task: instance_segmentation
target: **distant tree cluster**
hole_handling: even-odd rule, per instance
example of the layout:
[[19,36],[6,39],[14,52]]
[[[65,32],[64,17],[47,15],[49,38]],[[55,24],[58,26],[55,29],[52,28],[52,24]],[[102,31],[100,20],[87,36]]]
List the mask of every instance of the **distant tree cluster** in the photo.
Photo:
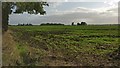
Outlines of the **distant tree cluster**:
[[77,25],[87,25],[87,23],[85,22],[80,22],[82,23],[77,23]]
[[[77,25],[87,25],[87,23],[85,22],[80,22],[82,23],[77,23]],[[73,21],[71,25],[74,25],[74,23]]]
[[27,24],[29,23],[25,24],[24,23],[22,24],[18,24],[18,26],[32,26],[32,24]]
[[72,25],[74,25],[74,22],[72,22]]
[[65,24],[57,23],[43,23],[40,25],[63,25]]

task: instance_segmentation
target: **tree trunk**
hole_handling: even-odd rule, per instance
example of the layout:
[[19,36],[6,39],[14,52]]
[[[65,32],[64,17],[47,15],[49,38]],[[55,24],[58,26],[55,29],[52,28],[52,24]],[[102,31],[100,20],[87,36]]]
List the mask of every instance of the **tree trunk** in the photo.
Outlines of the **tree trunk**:
[[[8,30],[8,21],[9,19],[8,20],[9,16],[10,7],[8,3],[4,4],[6,3],[2,3],[2,28],[2,32],[4,32]],[[3,6],[5,4],[7,6]]]
[[3,11],[2,14],[2,30],[3,32],[8,30],[8,15],[7,11]]

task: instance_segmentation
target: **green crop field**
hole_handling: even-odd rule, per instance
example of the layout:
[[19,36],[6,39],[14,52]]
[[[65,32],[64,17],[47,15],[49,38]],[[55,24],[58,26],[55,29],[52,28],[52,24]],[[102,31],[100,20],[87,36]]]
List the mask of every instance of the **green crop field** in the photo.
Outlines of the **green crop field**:
[[11,34],[16,42],[16,46],[20,54],[21,59],[24,59],[21,61],[19,61],[19,64],[24,65],[79,65],[84,66],[95,65],[109,65],[107,66],[114,65],[119,65],[118,62],[120,62],[118,59],[114,59],[114,58],[109,56],[118,49],[120,43],[118,42],[120,37],[120,36],[118,33],[119,30],[117,25],[88,25],[86,26],[9,26],[9,28],[12,32]]

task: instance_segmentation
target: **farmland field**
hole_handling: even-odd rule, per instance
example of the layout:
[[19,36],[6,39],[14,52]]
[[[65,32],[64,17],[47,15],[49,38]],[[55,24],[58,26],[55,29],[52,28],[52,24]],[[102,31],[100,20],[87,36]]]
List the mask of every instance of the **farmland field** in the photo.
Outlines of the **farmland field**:
[[18,60],[17,61],[16,66],[17,64],[22,65],[34,65],[39,66],[43,65],[44,66],[48,65],[52,66],[57,65],[64,66],[68,65],[69,66],[92,66],[97,66],[101,65],[110,66],[118,66],[120,62],[120,59],[115,58],[116,55],[114,54],[118,49],[120,43],[118,42],[120,37],[120,34],[118,34],[119,28],[118,30],[118,26],[114,25],[88,25],[86,26],[9,26],[9,30],[12,31],[11,34],[12,35],[16,45],[16,51],[19,52],[20,59]]

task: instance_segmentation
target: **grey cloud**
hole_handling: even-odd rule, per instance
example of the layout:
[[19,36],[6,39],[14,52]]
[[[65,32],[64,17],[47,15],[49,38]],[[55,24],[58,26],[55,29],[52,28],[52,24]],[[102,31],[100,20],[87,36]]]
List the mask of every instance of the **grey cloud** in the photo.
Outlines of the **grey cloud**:
[[112,11],[113,12],[118,12],[118,8],[113,8],[106,11],[108,11],[108,12]]
[[[39,15],[27,15],[29,14],[18,15],[12,14],[14,15],[10,15],[10,24],[26,23],[38,24],[50,22],[58,22],[66,24],[72,24],[70,23],[74,21],[77,22],[85,21],[89,24],[116,24],[118,23],[117,18],[118,17],[111,14],[117,13],[116,10],[117,12],[116,8],[109,9],[108,11],[99,13],[96,11],[97,12],[93,12],[92,8],[90,11],[90,9],[82,8],[77,8],[78,12],[77,13],[75,9],[73,13],[73,11],[66,11],[68,12],[64,11],[60,13],[59,11],[60,14],[52,15],[41,16]],[[109,11],[113,11],[115,12],[110,12],[109,14]]]

